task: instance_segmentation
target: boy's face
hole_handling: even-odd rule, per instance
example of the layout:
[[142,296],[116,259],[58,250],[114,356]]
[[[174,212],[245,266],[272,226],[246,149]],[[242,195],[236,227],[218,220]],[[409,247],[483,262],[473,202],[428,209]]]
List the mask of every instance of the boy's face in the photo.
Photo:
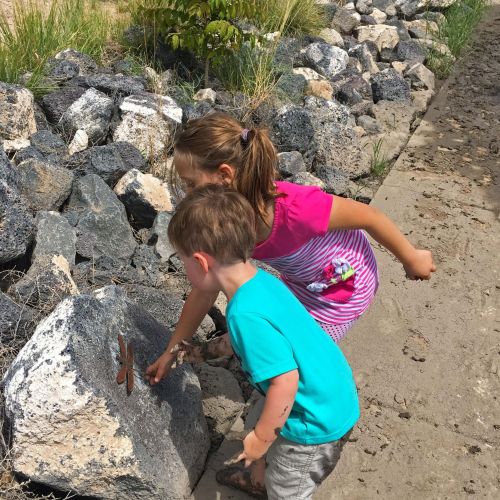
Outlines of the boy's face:
[[196,253],[191,256],[179,255],[184,264],[187,276],[192,285],[202,291],[213,292],[220,290],[220,286],[214,277],[213,273],[210,272],[210,267],[208,263],[208,257],[201,253]]

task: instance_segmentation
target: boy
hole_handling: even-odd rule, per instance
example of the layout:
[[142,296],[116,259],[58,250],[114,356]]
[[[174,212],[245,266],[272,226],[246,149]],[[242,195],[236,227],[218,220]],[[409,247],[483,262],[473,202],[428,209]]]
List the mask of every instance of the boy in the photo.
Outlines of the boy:
[[[222,470],[218,475],[219,481],[257,493],[265,481],[268,499],[310,499],[316,487],[336,466],[345,437],[360,417],[356,389],[349,366],[337,345],[329,338],[285,285],[274,277],[254,267],[248,260],[255,245],[255,218],[251,206],[239,193],[213,185],[193,190],[180,204],[169,225],[168,232],[171,241],[184,263],[187,275],[193,285],[207,292],[223,292],[229,300],[226,315],[232,347],[251,383],[266,396],[263,410],[255,427],[245,438],[239,460],[244,460],[246,468],[266,455],[267,466],[254,467],[253,477],[243,471]],[[151,383],[157,383],[171,364],[177,340],[172,338],[164,355],[147,369],[147,376]]]

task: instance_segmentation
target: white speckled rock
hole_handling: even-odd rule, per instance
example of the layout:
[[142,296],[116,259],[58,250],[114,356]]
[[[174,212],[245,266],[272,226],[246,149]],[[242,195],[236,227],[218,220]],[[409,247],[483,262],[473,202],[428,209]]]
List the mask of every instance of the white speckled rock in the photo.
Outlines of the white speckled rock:
[[122,121],[115,130],[113,137],[114,141],[124,141],[132,143],[148,159],[158,158],[163,155],[170,145],[175,128],[182,123],[182,110],[171,97],[155,94],[144,93],[137,95],[132,95],[125,98],[120,106],[122,114]]
[[74,136],[68,147],[68,151],[70,155],[80,152],[88,148],[89,143],[89,139],[88,135],[84,130],[80,129],[75,132]]
[[331,78],[344,69],[347,65],[349,58],[347,52],[340,48],[323,42],[314,42],[306,47],[305,54],[305,58],[308,64],[316,71],[328,78]]
[[[188,497],[202,470],[209,445],[207,426],[202,413],[200,385],[190,366],[184,365],[176,369],[160,384],[154,387],[148,385],[141,376],[147,365],[161,353],[169,335],[168,331],[143,310],[128,300],[118,288],[111,286],[97,291],[94,295],[84,295],[64,300],[50,316],[41,322],[6,374],[4,381],[7,414],[12,425],[13,469],[36,481],[61,490],[113,500],[161,498],[171,500],[182,500]],[[118,332],[134,345],[135,387],[130,395],[114,381],[118,370]]]
[[305,81],[316,80],[326,80],[324,76],[321,75],[313,69],[305,67],[296,67],[298,68],[293,68],[293,74],[305,76],[303,77],[307,80]]
[[0,82],[0,139],[6,139],[10,140],[19,139],[28,139],[37,129],[34,112],[34,98],[32,93],[27,89],[17,85]]
[[120,201],[124,204],[129,215],[133,219],[136,224],[143,225],[151,228],[156,216],[159,212],[168,212],[173,210],[170,192],[168,185],[160,179],[150,174],[145,174],[136,169],[132,169],[119,180],[114,190]]
[[362,26],[357,29],[357,37],[359,42],[370,41],[375,43],[379,51],[386,48],[393,49],[397,44],[399,40],[399,36],[396,27],[387,25],[379,24],[380,25]]
[[215,101],[217,96],[216,92],[213,89],[209,88],[203,88],[205,89],[201,89],[192,97],[196,101],[208,101],[213,104],[215,104]]

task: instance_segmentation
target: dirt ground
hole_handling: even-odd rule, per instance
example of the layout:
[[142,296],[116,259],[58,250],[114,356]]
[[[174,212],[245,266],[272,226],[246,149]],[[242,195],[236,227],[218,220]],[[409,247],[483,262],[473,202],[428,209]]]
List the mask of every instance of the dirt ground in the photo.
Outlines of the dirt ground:
[[498,5],[491,9],[477,31],[471,53],[457,65],[453,78],[447,83],[428,112],[421,126],[376,195],[373,204],[390,215],[417,245],[433,249],[439,269],[431,283],[405,282],[400,265],[385,252],[377,251],[381,275],[381,287],[375,303],[342,345],[356,375],[361,394],[362,416],[353,441],[347,445],[338,468],[322,486],[315,500],[335,499],[408,498],[415,499],[500,498],[500,278],[500,9]]

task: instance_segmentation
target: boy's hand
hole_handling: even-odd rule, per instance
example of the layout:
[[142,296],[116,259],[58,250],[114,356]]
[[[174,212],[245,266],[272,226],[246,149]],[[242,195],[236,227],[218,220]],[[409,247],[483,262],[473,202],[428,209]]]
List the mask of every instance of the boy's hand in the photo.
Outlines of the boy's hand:
[[243,460],[245,461],[245,467],[248,467],[253,462],[259,459],[265,455],[272,444],[272,442],[267,442],[258,438],[253,430],[243,439],[243,452],[237,457],[236,462]]
[[177,357],[177,352],[173,353],[166,352],[160,356],[157,360],[146,369],[145,379],[152,385],[159,383],[163,378],[167,376],[172,367],[173,364]]
[[412,280],[424,279],[427,280],[431,278],[431,273],[436,271],[436,267],[433,261],[432,254],[429,250],[421,250],[417,249],[411,261],[405,264],[404,267],[407,277]]

